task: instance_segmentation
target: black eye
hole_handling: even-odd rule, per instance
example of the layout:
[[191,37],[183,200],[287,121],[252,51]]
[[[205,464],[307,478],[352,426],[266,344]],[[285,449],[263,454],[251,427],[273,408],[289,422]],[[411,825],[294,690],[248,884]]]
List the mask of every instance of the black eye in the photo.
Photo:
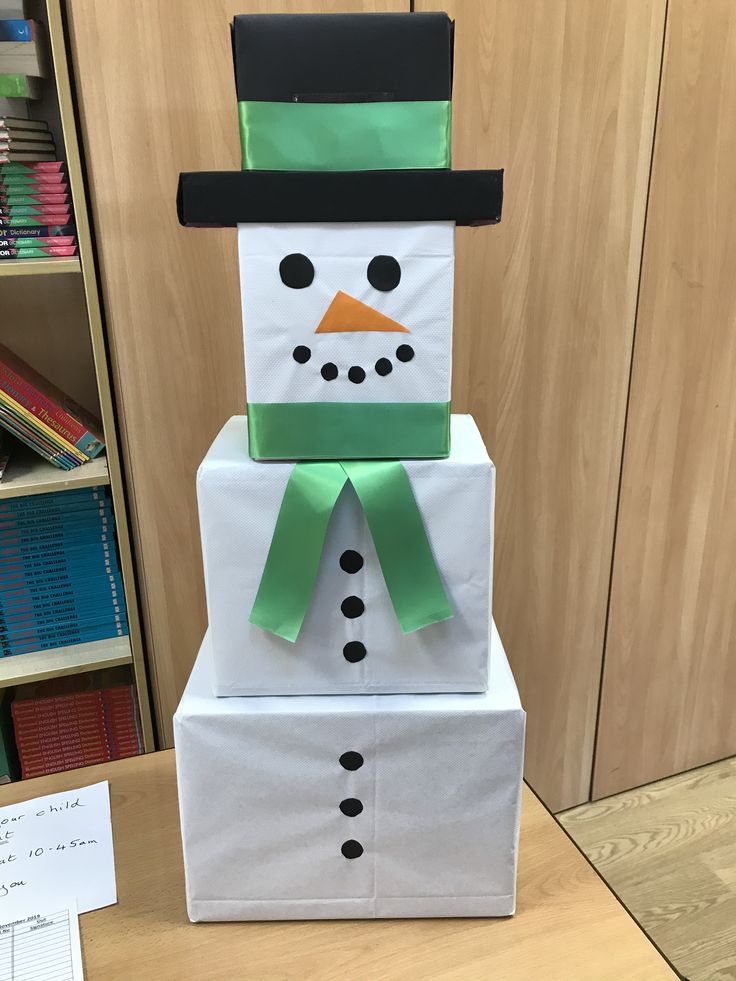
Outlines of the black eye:
[[398,262],[394,257],[385,255],[374,256],[367,267],[367,277],[371,285],[376,289],[382,291],[391,291],[397,287],[401,278],[401,268]]
[[295,289],[307,288],[314,280],[314,266],[307,256],[297,253],[292,253],[283,258],[279,266],[281,280],[288,287]]

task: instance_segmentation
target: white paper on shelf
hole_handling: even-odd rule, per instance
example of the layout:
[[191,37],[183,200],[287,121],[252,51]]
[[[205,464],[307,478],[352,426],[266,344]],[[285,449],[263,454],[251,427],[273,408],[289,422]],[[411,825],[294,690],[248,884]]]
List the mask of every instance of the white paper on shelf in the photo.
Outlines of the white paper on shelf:
[[[222,920],[509,915],[514,911],[516,867],[525,716],[498,635],[493,633],[490,692],[483,694],[300,696],[223,699],[212,695],[212,649],[207,636],[174,720],[178,782],[189,916],[194,920]],[[364,761],[356,770],[345,769],[339,758],[345,753],[360,753]],[[364,853],[355,859],[345,858],[341,848],[346,841],[359,841]],[[362,802],[362,811],[351,818],[339,806],[350,798]]]
[[[239,225],[238,236],[248,399],[252,402],[449,402],[450,394],[454,272],[454,221],[431,222],[353,223],[291,223]],[[371,330],[328,333],[314,333],[339,290],[408,328],[409,334]],[[280,260],[293,252],[307,256],[314,266],[314,279],[308,287],[294,290],[283,283],[279,271]],[[375,256],[391,256],[399,262],[402,276],[396,288],[384,292],[373,287],[367,277],[368,264]],[[396,359],[397,346],[408,343],[414,350],[414,358],[406,364]],[[308,346],[312,355],[306,364],[297,363],[291,355],[296,346]],[[353,384],[346,373],[351,366],[361,366],[367,374],[362,384]],[[377,359],[391,359],[394,369],[384,377],[373,370]],[[340,371],[336,379],[326,382],[319,370],[329,361]]]
[[0,917],[0,978],[7,981],[84,981],[78,915],[74,898],[62,895],[43,897],[40,893],[30,906],[27,901],[19,902],[15,896],[2,906]]
[[75,897],[77,912],[82,913],[117,903],[109,790],[108,782],[104,781],[87,787],[37,798],[0,808],[0,920],[4,917],[4,907],[11,902],[35,903],[36,897],[54,896],[58,891]]
[[[209,621],[215,662],[215,690],[218,695],[274,694],[389,693],[484,691],[488,682],[488,653],[491,613],[493,518],[495,471],[471,416],[451,416],[452,455],[445,460],[409,460],[404,463],[454,614],[452,618],[404,635],[396,618],[366,522],[352,487],[345,487],[332,516],[310,607],[296,643],[291,643],[248,623],[284,492],[294,463],[254,462],[248,455],[246,417],[233,417],[221,431],[200,467],[197,485]],[[357,550],[365,561],[359,572],[350,575],[340,567],[340,557],[345,550]],[[366,606],[362,617],[345,618],[340,603],[350,595],[358,596]],[[362,661],[348,661],[343,653],[344,645],[356,640],[367,650]]]

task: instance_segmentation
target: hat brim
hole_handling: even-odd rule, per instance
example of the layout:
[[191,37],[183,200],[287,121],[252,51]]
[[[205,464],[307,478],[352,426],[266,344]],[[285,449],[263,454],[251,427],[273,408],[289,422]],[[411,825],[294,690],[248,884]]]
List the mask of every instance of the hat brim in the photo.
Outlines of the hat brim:
[[178,219],[182,225],[198,227],[233,227],[241,223],[399,221],[427,221],[450,220],[460,225],[485,225],[500,222],[503,196],[503,170],[452,171],[454,170],[427,170],[278,172],[270,171],[199,172],[180,174],[177,199]]

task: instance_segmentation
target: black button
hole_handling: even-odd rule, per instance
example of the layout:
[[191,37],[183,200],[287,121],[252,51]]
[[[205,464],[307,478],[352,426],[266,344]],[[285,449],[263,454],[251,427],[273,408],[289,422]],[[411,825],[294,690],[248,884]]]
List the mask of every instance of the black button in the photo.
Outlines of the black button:
[[342,570],[350,574],[356,573],[362,568],[364,563],[361,555],[357,551],[349,549],[343,552],[339,560]]
[[326,380],[334,380],[338,375],[338,371],[337,366],[333,363],[327,362],[321,369],[321,373],[322,377]]
[[366,649],[364,644],[359,641],[352,641],[344,645],[343,653],[346,660],[351,663],[356,663],[362,660],[366,655]]
[[397,348],[396,355],[399,360],[403,362],[408,362],[412,360],[415,352],[410,345],[402,344]]
[[363,602],[358,596],[349,596],[342,601],[341,610],[344,616],[347,618],[353,619],[359,617],[364,613],[365,607]]
[[294,289],[300,289],[308,287],[314,280],[314,267],[308,256],[297,253],[292,253],[283,258],[279,266],[279,272],[283,283],[287,286]]
[[359,366],[351,366],[348,372],[348,377],[351,382],[358,384],[362,383],[365,380],[366,374],[363,368]]
[[362,802],[358,799],[354,798],[349,798],[342,801],[339,806],[342,813],[347,816],[352,817],[359,815],[363,810]]
[[378,375],[385,376],[391,373],[393,367],[391,361],[386,358],[380,358],[375,365],[375,369]]
[[309,347],[302,345],[298,345],[293,352],[293,358],[297,363],[304,364],[310,360],[311,356],[311,351]]
[[358,752],[352,751],[348,751],[339,756],[339,761],[342,767],[347,770],[354,771],[360,768],[364,762],[364,757]]
[[357,840],[348,840],[343,843],[341,850],[344,857],[350,859],[354,859],[360,857],[363,853],[363,847]]

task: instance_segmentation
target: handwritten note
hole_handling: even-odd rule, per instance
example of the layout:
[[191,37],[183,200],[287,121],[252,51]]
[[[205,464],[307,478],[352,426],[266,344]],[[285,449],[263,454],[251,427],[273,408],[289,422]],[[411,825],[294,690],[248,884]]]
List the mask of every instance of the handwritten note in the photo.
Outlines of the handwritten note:
[[39,907],[43,912],[22,908],[14,903],[10,919],[0,918],[0,978],[7,981],[83,981],[83,971],[77,911],[72,898],[54,904],[51,900]]
[[110,811],[109,784],[105,781],[81,789],[43,797],[0,808],[0,923],[4,918],[4,907],[16,902],[33,903],[36,897],[67,895],[75,898],[77,911],[81,913],[113,904],[117,901]]

